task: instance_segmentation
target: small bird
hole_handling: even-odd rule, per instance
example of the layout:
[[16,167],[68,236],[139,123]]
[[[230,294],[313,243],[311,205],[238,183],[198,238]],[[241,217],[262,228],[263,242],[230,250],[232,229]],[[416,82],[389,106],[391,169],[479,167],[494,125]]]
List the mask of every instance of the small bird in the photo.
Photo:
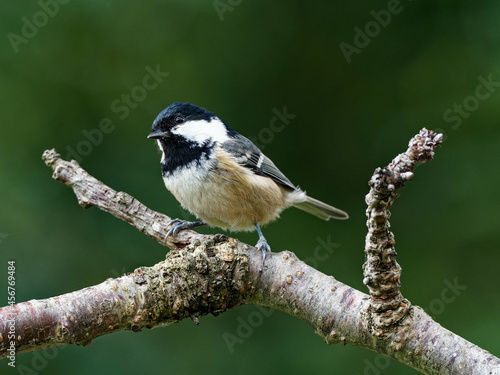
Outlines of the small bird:
[[325,220],[332,218],[348,219],[347,213],[308,196],[296,186],[249,140],[235,131],[213,113],[190,103],[175,102],[163,110],[155,120],[148,138],[157,140],[159,148],[162,153],[161,162],[162,175],[166,187],[184,207],[202,221],[190,222],[174,218],[170,223],[171,227],[166,236],[176,236],[179,231],[205,225],[214,226],[233,231],[250,231],[256,229],[260,238],[255,247],[263,252],[263,263],[271,249],[263,235],[260,227],[276,219],[284,209],[293,206]]

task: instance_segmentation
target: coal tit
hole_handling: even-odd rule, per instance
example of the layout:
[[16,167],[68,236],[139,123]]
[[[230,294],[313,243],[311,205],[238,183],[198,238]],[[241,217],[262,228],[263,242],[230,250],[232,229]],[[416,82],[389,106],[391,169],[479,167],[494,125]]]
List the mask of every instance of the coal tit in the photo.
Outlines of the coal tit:
[[215,226],[233,231],[248,231],[256,229],[259,237],[256,247],[263,251],[263,262],[270,248],[259,227],[276,219],[285,208],[293,206],[325,220],[332,218],[347,219],[348,215],[343,211],[308,196],[291,182],[252,142],[232,129],[212,112],[189,103],[175,102],[163,110],[155,120],[148,138],[157,140],[159,148],[162,153],[161,162],[162,177],[166,186],[184,208],[203,221],[189,222],[177,219],[172,220],[167,236],[175,236],[179,231],[203,225]]

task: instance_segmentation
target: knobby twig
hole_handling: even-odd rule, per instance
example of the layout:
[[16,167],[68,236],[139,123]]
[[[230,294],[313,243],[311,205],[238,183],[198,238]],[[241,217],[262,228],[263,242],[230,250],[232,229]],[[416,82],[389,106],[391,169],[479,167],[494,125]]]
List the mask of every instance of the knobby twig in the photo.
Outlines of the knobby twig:
[[[54,171],[54,178],[73,188],[80,204],[86,208],[96,206],[127,222],[161,244],[171,248],[164,261],[150,267],[140,267],[130,274],[82,290],[43,300],[34,300],[0,309],[0,359],[9,355],[9,319],[15,319],[16,354],[68,344],[88,345],[96,337],[123,329],[135,331],[173,323],[189,317],[197,324],[199,315],[217,314],[244,304],[255,304],[280,310],[304,320],[329,344],[337,343],[358,345],[388,356],[428,374],[495,374],[500,365],[499,359],[440,326],[420,308],[405,301],[402,310],[398,308],[403,300],[399,292],[399,267],[395,261],[394,242],[388,227],[389,212],[385,210],[392,204],[393,192],[411,177],[403,165],[414,167],[414,162],[422,156],[427,160],[440,137],[424,129],[410,144],[410,148],[383,170],[377,170],[371,182],[373,192],[368,195],[370,232],[367,238],[367,262],[365,266],[365,282],[369,287],[372,298],[308,266],[289,251],[274,253],[266,260],[266,267],[261,271],[261,254],[253,247],[220,235],[202,235],[192,231],[184,231],[172,242],[164,243],[170,217],[151,210],[126,193],[117,192],[91,176],[76,163],[62,160],[55,150],[45,151],[43,159]],[[376,318],[382,313],[391,318],[384,320]],[[427,148],[424,154],[418,150]],[[432,138],[435,144],[427,143]]]
[[373,323],[372,331],[379,336],[386,330],[403,319],[409,313],[411,305],[409,301],[403,297],[400,291],[400,283],[401,268],[396,260],[395,242],[393,233],[389,230],[390,226],[389,219],[391,215],[389,209],[392,205],[397,192],[407,181],[412,179],[414,170],[418,162],[425,162],[432,159],[434,155],[433,149],[442,142],[442,135],[424,128],[410,140],[408,150],[398,156],[387,166],[383,168],[377,168],[369,182],[371,188],[365,199],[368,206],[366,213],[368,232],[365,243],[366,261],[363,266],[364,274],[364,283],[369,289],[371,301],[369,314]]

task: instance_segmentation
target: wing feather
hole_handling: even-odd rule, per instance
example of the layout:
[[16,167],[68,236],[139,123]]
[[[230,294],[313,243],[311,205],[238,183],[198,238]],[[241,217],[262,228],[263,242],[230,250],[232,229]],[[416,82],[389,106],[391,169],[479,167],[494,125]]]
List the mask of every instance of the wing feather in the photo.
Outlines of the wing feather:
[[225,151],[233,155],[240,164],[250,169],[258,175],[269,177],[279,184],[290,189],[295,190],[296,188],[293,184],[276,166],[270,159],[266,156],[247,138],[235,132],[230,139],[222,143],[221,146]]

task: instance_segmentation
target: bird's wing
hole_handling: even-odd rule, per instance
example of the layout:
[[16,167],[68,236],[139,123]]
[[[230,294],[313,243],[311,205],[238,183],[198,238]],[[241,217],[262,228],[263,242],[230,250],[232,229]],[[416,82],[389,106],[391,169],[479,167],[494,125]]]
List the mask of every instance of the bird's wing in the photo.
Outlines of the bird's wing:
[[234,134],[230,139],[222,143],[221,146],[225,151],[233,155],[240,164],[252,170],[255,174],[271,178],[280,185],[295,190],[296,188],[290,180],[276,167],[274,163],[257,148],[250,140],[239,134]]

